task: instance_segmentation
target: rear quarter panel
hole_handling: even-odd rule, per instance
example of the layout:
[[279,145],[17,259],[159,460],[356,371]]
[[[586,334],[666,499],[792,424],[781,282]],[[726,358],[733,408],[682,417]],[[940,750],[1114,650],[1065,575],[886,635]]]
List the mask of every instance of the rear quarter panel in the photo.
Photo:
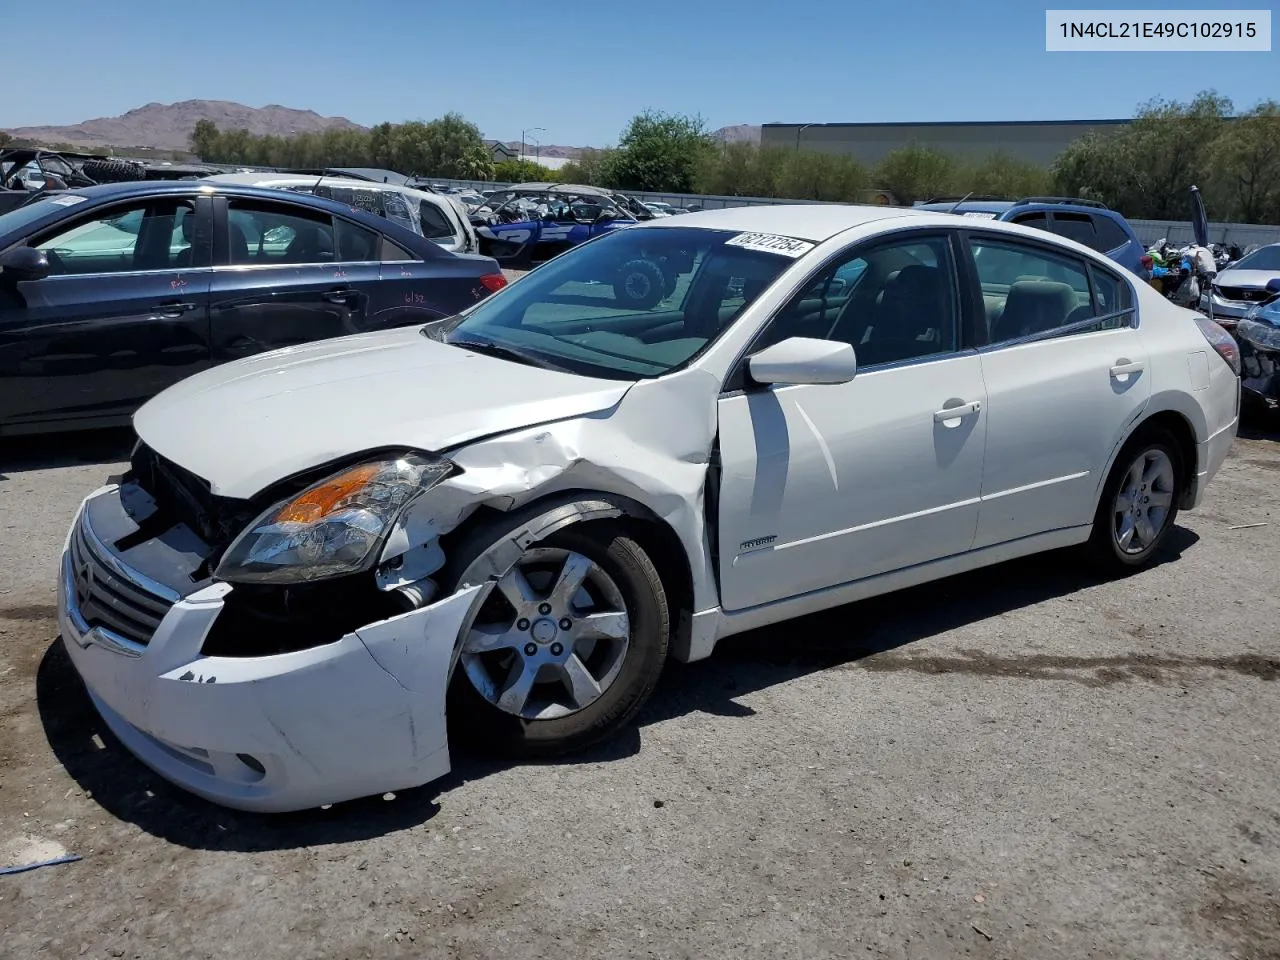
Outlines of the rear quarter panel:
[[1216,353],[1196,326],[1197,313],[1174,305],[1143,284],[1134,282],[1141,319],[1139,328],[1144,345],[1149,352],[1149,371],[1152,381],[1152,394],[1143,419],[1165,412],[1177,413],[1186,420],[1195,436],[1197,482],[1193,500],[1199,501],[1205,485],[1221,465],[1235,436],[1239,410],[1239,380],[1227,364]]
[[368,330],[426,322],[454,315],[489,295],[490,291],[479,281],[481,276],[501,272],[498,263],[488,258],[452,255],[424,262],[412,261],[384,262],[381,267],[381,278],[370,305]]

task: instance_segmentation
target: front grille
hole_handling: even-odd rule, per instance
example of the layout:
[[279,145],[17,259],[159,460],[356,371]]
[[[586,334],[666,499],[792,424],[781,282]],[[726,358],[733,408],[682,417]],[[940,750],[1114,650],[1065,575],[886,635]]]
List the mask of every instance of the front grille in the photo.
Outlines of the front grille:
[[102,627],[140,645],[147,645],[172,604],[123,574],[118,565],[113,565],[103,558],[91,535],[86,531],[84,518],[76,525],[70,541],[70,563],[76,602],[81,617],[91,627]]
[[1264,289],[1231,287],[1219,287],[1218,291],[1221,297],[1228,300],[1240,302],[1262,302],[1272,295]]

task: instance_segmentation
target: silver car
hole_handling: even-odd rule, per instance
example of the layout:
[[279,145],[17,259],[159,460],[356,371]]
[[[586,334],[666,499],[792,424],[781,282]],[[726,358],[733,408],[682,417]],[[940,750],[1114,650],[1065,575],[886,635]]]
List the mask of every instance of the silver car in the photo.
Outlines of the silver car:
[[1202,296],[1200,304],[1201,310],[1208,313],[1211,305],[1214,320],[1232,325],[1245,317],[1253,307],[1273,296],[1266,289],[1269,282],[1280,277],[1280,242],[1260,247],[1219,273],[1214,281],[1211,294]]

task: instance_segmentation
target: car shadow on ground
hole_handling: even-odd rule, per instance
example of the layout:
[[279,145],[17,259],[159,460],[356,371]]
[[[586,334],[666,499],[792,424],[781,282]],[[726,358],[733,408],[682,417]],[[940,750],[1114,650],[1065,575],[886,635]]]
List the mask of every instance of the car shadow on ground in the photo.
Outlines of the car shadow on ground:
[[[606,763],[638,753],[646,726],[698,711],[728,717],[754,714],[736,698],[815,672],[852,663],[969,624],[1088,588],[1098,582],[1070,551],[1060,551],[1000,565],[761,629],[726,640],[709,660],[687,665],[672,664],[636,722],[604,745],[553,763],[576,764]],[[133,758],[111,734],[93,708],[60,640],[47,650],[36,676],[38,710],[49,742],[58,759],[83,791],[112,815],[164,840],[189,848],[256,852],[338,843],[381,836],[427,823],[440,811],[439,798],[462,783],[481,779],[512,766],[510,761],[479,756],[459,748],[459,739],[453,731],[454,772],[432,784],[399,793],[394,799],[370,798],[294,814],[260,815],[223,809],[175,788]],[[1157,563],[1174,561],[1199,538],[1186,528],[1175,527],[1162,547]]]
[[123,462],[128,460],[135,438],[131,428],[119,428],[59,433],[31,436],[0,437],[0,482],[20,473],[65,467]]

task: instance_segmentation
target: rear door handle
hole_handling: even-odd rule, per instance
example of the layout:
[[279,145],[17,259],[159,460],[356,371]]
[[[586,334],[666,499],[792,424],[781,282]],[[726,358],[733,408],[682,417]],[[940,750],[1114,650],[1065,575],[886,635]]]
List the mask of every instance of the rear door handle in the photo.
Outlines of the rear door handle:
[[159,312],[162,317],[167,317],[171,318],[178,317],[197,308],[198,304],[191,302],[167,302],[159,304]]
[[1144,370],[1145,364],[1141,361],[1136,361],[1132,362],[1124,359],[1122,359],[1110,368],[1110,376],[1115,379],[1140,373]]
[[946,424],[952,421],[958,421],[966,417],[980,413],[981,405],[980,401],[971,401],[954,406],[946,407],[935,412],[933,418],[936,423]]
[[323,296],[327,301],[335,303],[347,303],[356,292],[349,288],[335,290],[326,292]]

